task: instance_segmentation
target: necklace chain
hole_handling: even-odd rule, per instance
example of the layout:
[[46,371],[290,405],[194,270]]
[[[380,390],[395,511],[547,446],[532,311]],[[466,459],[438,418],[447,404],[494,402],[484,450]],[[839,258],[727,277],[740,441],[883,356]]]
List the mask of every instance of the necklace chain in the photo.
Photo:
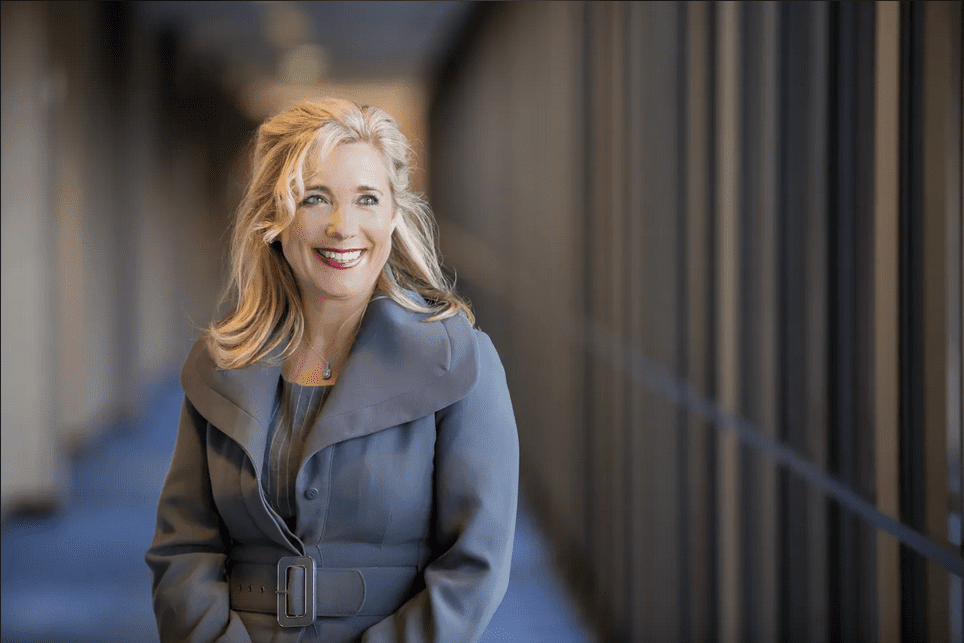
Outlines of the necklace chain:
[[324,358],[316,352],[309,340],[309,342],[306,343],[311,352],[315,354],[322,362],[324,366],[322,373],[322,380],[329,380],[332,375],[330,360]]
[[[315,350],[310,341],[304,341],[310,351],[318,357],[324,365],[322,375],[322,380],[329,380],[332,376],[331,361],[329,357],[324,357]],[[348,322],[360,313],[367,309],[367,303],[357,311],[348,317],[341,325],[336,333],[335,340],[331,342],[325,352],[326,356],[330,354],[332,348],[337,341],[337,336]],[[351,344],[360,328],[360,322],[355,329],[346,345]]]

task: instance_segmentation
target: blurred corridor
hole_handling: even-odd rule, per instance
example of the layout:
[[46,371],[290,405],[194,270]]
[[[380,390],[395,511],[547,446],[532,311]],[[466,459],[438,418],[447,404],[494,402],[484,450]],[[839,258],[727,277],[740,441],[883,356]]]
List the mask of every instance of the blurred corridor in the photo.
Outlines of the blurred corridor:
[[[485,640],[566,641],[551,629],[608,642],[799,641],[964,641],[962,386],[964,302],[962,12],[960,3],[542,2],[203,2],[3,3],[2,402],[3,641],[28,641],[37,619],[57,620],[66,642],[84,627],[100,628],[104,640],[134,640],[150,617],[144,551],[174,435],[179,389],[172,380],[195,337],[214,315],[225,274],[227,229],[244,180],[247,142],[261,119],[300,97],[329,94],[386,107],[410,139],[419,170],[413,180],[437,213],[444,259],[503,358],[518,419],[524,496],[514,580],[532,584],[540,609],[511,590]],[[55,566],[91,576],[88,588],[69,592],[53,583]],[[525,634],[497,618],[530,618],[534,611],[556,623]],[[98,596],[104,609],[74,623],[80,590]],[[27,576],[51,581],[39,596]],[[75,541],[56,529],[77,524]]]

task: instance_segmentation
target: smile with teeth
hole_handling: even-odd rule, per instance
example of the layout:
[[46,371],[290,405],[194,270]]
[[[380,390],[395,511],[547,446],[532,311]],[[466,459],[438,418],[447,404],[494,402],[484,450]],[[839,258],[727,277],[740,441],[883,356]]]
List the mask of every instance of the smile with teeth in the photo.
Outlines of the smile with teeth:
[[359,262],[364,251],[363,249],[340,250],[330,249],[316,248],[315,251],[322,260],[327,264],[336,268],[343,269],[351,267]]

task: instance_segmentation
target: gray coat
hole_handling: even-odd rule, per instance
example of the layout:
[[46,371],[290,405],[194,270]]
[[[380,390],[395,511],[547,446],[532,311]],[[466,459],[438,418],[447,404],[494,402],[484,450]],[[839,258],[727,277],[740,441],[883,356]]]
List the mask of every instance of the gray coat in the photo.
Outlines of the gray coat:
[[[396,643],[477,641],[502,598],[508,581],[517,503],[518,438],[502,365],[490,339],[460,316],[428,323],[387,298],[370,304],[350,355],[316,423],[309,430],[297,482],[297,525],[293,533],[265,500],[260,480],[269,421],[280,377],[280,366],[257,365],[237,370],[218,370],[201,340],[193,347],[180,376],[185,395],[172,463],[159,500],[156,533],[145,559],[153,573],[154,606],[162,642],[227,642],[300,641]],[[310,555],[318,566],[317,588],[323,613],[308,627],[280,628],[275,614],[239,610],[229,593],[229,580],[247,563],[272,575],[280,557]],[[237,592],[275,592],[233,583]]]

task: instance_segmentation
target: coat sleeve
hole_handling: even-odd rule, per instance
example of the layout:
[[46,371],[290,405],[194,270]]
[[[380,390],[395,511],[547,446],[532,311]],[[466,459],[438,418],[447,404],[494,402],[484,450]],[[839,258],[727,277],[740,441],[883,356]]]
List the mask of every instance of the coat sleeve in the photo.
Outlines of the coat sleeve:
[[478,333],[479,361],[479,379],[472,391],[464,398],[436,414],[437,434],[435,457],[436,542],[441,554],[424,569],[425,588],[393,614],[370,628],[362,639],[363,643],[468,643],[478,641],[505,594],[508,582],[517,509],[519,452],[517,430],[502,365],[492,343],[484,333]]
[[155,535],[145,559],[153,574],[153,604],[162,643],[252,643],[238,614],[230,610],[228,584],[225,571],[226,553],[226,531],[214,502],[208,472],[205,447],[207,422],[186,398],[182,408],[173,457],[159,500]]

